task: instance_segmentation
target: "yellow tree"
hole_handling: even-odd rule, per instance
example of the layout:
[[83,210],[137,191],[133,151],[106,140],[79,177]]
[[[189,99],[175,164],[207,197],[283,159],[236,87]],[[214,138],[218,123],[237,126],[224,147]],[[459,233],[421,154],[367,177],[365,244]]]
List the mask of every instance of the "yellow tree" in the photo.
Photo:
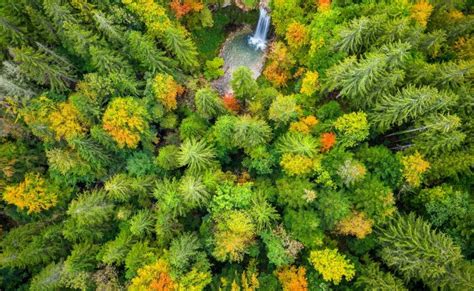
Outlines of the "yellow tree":
[[216,227],[215,240],[215,248],[213,254],[219,261],[241,261],[246,250],[253,242],[255,237],[255,227],[250,217],[246,213],[239,211],[230,211],[219,217]]
[[319,122],[315,116],[311,115],[305,117],[303,117],[297,122],[291,122],[289,130],[293,132],[300,132],[305,134],[309,134],[314,126],[318,124],[318,122]]
[[362,239],[372,232],[373,220],[366,217],[365,213],[359,212],[354,211],[353,213],[339,222],[337,226],[337,233],[345,235],[355,235],[358,239]]
[[303,79],[302,84],[300,91],[300,93],[310,96],[315,93],[319,86],[319,75],[317,71],[307,71]]
[[331,249],[325,248],[327,249],[315,251],[311,251],[310,256],[310,261],[316,270],[321,273],[325,281],[332,281],[336,286],[340,283],[343,277],[348,281],[349,281],[354,277],[355,273],[355,269],[354,265],[341,254],[339,254],[337,249]]
[[303,155],[297,154],[285,153],[282,157],[280,164],[286,173],[291,176],[296,175],[303,175],[311,173],[314,167],[314,163],[313,159]]
[[420,24],[422,27],[426,27],[429,18],[433,10],[433,6],[427,1],[425,0],[421,0],[412,6],[411,11],[410,17]]
[[148,113],[143,105],[139,103],[139,101],[131,97],[127,97],[123,98],[114,98],[109,104],[103,116],[103,127],[108,134],[115,140],[120,148],[127,147],[132,148],[136,148],[141,139],[141,135],[145,134],[149,129],[148,121],[149,117]]
[[168,110],[173,110],[177,108],[177,103],[176,98],[184,92],[184,88],[176,82],[172,76],[167,74],[157,74],[153,81],[152,87],[156,100],[162,103],[164,107]]
[[309,37],[308,28],[307,30],[306,26],[298,22],[292,22],[288,27],[286,33],[286,38],[288,45],[292,48],[298,48],[308,43]]
[[169,268],[167,262],[161,259],[156,262],[156,263],[149,265],[144,266],[137,271],[137,276],[133,278],[128,290],[133,291],[168,291],[172,291],[176,290],[176,284],[169,274]]
[[51,113],[49,119],[51,127],[55,134],[57,140],[65,139],[67,140],[74,137],[83,136],[86,131],[85,122],[81,116],[78,110],[71,103],[65,102],[59,105],[57,110]]
[[403,167],[403,175],[409,185],[413,187],[417,187],[420,186],[423,173],[424,173],[429,169],[430,165],[429,161],[425,161],[419,152],[415,152],[414,154],[402,157],[401,160]]
[[37,213],[55,206],[57,202],[57,192],[47,186],[46,180],[36,173],[29,173],[25,175],[24,181],[15,186],[10,186],[6,187],[3,198],[7,203],[13,204],[22,209],[26,208],[29,213]]

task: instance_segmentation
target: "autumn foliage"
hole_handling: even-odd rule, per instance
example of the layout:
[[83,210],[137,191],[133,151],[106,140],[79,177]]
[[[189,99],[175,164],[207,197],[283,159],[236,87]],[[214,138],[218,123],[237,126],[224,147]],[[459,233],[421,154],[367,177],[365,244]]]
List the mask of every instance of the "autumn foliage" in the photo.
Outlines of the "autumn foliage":
[[28,213],[37,213],[55,206],[58,200],[57,193],[48,188],[46,180],[36,173],[28,173],[22,182],[15,186],[8,186],[5,190],[3,198],[7,203],[13,204],[22,209],[27,209]]
[[281,284],[284,291],[304,291],[308,290],[308,284],[306,278],[306,269],[302,266],[297,267],[293,266],[288,266],[290,267],[285,267],[281,269],[277,272],[277,276]]
[[177,108],[177,103],[176,98],[184,92],[184,88],[176,82],[172,76],[167,74],[157,74],[153,81],[152,87],[156,100],[162,103],[164,107],[168,110],[173,110]]
[[129,288],[129,290],[134,291],[150,290],[157,291],[174,291],[176,286],[169,273],[169,269],[168,265],[165,261],[160,259],[154,264],[145,266],[137,271],[137,275],[132,281],[132,283]]
[[339,222],[337,228],[337,232],[344,235],[355,235],[358,239],[362,239],[372,232],[373,221],[367,218],[363,212],[354,212],[350,215]]
[[337,249],[330,249],[326,248],[326,249],[315,251],[310,252],[310,260],[314,267],[323,277],[324,281],[330,281],[337,285],[340,283],[343,277],[349,282],[355,275],[355,270],[354,266],[350,261],[346,259],[344,255],[340,254]]
[[112,101],[105,112],[103,118],[103,127],[117,143],[120,148],[127,147],[132,148],[136,148],[141,138],[141,135],[147,131],[149,126],[147,121],[149,117],[145,108],[138,101],[131,97],[124,98],[117,98]]
[[229,110],[234,112],[238,112],[240,109],[240,105],[238,101],[234,96],[234,95],[230,93],[226,93],[222,98],[225,108]]
[[320,140],[321,142],[321,151],[324,152],[328,151],[329,150],[336,144],[336,134],[331,132],[329,132],[321,134]]
[[85,123],[78,110],[72,104],[68,103],[63,103],[59,105],[58,110],[54,111],[50,116],[50,120],[51,126],[54,131],[57,140],[74,138],[75,137],[82,136],[86,130]]
[[192,0],[173,0],[170,4],[170,6],[173,11],[178,19],[182,17],[191,12],[198,12],[204,8],[204,4],[200,1]]
[[416,187],[420,186],[423,173],[424,173],[428,170],[430,166],[429,162],[424,160],[422,156],[419,152],[415,152],[414,154],[407,156],[402,157],[401,161],[403,165],[403,174],[409,186]]
[[411,18],[418,22],[422,27],[426,27],[429,18],[433,10],[433,6],[427,1],[425,0],[421,0],[412,6],[411,13]]

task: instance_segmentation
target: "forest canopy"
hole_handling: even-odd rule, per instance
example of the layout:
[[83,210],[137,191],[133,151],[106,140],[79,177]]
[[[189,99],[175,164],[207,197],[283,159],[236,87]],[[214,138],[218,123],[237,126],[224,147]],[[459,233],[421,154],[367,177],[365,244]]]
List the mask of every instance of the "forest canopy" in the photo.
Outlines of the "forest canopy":
[[[1,0],[0,5],[0,290],[379,290],[474,290],[474,188],[474,17],[472,0],[273,0],[267,1],[241,0]],[[230,90],[222,91],[215,84],[228,73],[220,51],[227,36],[243,28],[255,30],[261,6],[272,16],[264,64],[257,79],[250,67],[238,67],[227,82]]]

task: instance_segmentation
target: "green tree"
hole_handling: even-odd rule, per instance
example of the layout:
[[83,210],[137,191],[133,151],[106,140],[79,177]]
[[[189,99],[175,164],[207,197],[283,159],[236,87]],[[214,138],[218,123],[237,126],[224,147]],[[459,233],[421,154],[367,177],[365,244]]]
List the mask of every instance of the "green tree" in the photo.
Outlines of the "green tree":
[[243,66],[238,68],[234,71],[232,75],[231,86],[233,90],[236,97],[241,100],[249,100],[254,98],[258,90],[258,86],[256,82],[253,78],[252,71],[248,68]]
[[178,161],[180,166],[187,166],[191,173],[197,173],[202,172],[207,169],[214,164],[214,160],[215,154],[214,149],[203,140],[197,141],[193,139],[189,139],[184,141],[181,145],[178,154]]
[[428,113],[434,113],[440,110],[444,110],[448,107],[454,105],[458,98],[457,95],[447,91],[440,91],[435,88],[426,86],[418,88],[412,86],[408,86],[393,96],[389,95],[385,96],[375,107],[371,117],[372,122],[382,131],[386,130],[394,125],[401,125],[407,122],[412,121],[421,116]]
[[13,48],[10,52],[13,57],[15,62],[19,63],[20,72],[24,74],[28,78],[41,85],[50,87],[53,91],[60,92],[66,91],[75,80],[71,67],[64,64],[53,57],[43,52],[37,51],[30,47],[23,47],[21,48]]
[[467,288],[472,285],[472,279],[467,276],[464,280],[455,282],[458,278],[453,278],[462,270],[463,264],[463,259],[459,247],[454,244],[451,238],[432,229],[430,224],[415,216],[416,215],[412,213],[406,216],[397,216],[385,229],[380,230],[379,239],[382,249],[380,254],[385,263],[390,267],[395,269],[403,275],[406,280],[419,279],[432,288],[446,287],[449,288]]
[[197,112],[201,117],[209,119],[209,118],[216,117],[221,114],[225,112],[225,108],[222,99],[220,99],[218,95],[215,91],[210,88],[202,88],[196,92],[194,101],[195,103]]
[[233,143],[239,147],[249,150],[253,148],[266,143],[271,139],[272,133],[271,127],[263,120],[252,117],[248,115],[244,115],[239,117],[236,121],[234,126]]

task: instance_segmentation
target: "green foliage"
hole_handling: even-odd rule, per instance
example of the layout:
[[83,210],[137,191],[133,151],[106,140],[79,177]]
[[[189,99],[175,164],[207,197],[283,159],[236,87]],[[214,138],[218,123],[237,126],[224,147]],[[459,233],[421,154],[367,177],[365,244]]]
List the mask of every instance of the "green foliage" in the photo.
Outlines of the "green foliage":
[[340,135],[338,135],[339,139],[339,144],[345,147],[351,147],[364,140],[368,137],[369,133],[369,125],[365,113],[361,112],[354,112],[349,114],[345,114],[337,119],[334,123],[334,127]]
[[462,258],[459,247],[455,245],[451,239],[444,234],[431,229],[430,224],[415,216],[412,212],[409,216],[399,216],[390,223],[387,228],[381,231],[379,238],[380,243],[382,247],[381,256],[384,261],[389,267],[394,268],[403,275],[405,279],[419,278],[427,285],[433,288],[442,287],[453,288],[459,283],[458,287],[470,282],[461,282],[453,283],[455,274],[463,267],[458,264],[462,263]]
[[[119,1],[0,0],[0,199],[0,290],[313,290],[405,290],[410,289],[473,290],[474,214],[471,195],[474,165],[472,90],[474,46],[472,9],[467,1],[433,1],[273,0],[260,3],[271,12],[271,30],[264,58],[251,67],[230,68],[219,54],[228,33],[240,27],[255,27],[259,17],[256,0],[240,1],[224,7],[224,0],[123,0]],[[234,75],[224,77],[224,68]]]
[[195,97],[195,102],[197,113],[204,118],[208,118],[216,117],[226,111],[224,107],[223,102],[216,92],[209,88],[204,88],[197,91]]
[[258,90],[258,86],[255,80],[253,79],[252,72],[249,68],[245,67],[239,67],[234,71],[232,75],[231,86],[235,95],[239,99],[244,100],[253,99]]
[[358,277],[356,282],[356,286],[363,288],[366,290],[390,290],[399,291],[408,290],[400,279],[396,277],[390,273],[385,272],[381,270],[379,264],[372,262],[362,267],[362,274]]
[[291,235],[291,236],[310,248],[314,248],[322,245],[324,235],[323,231],[320,226],[321,222],[316,212],[311,210],[288,210],[284,215],[283,219],[285,227]]
[[194,139],[190,139],[184,141],[181,145],[178,154],[178,161],[180,166],[187,166],[191,173],[198,173],[203,171],[214,164],[214,160],[213,160],[215,156],[214,149],[210,146],[203,140],[197,141]]
[[207,60],[205,64],[205,68],[204,75],[208,80],[212,80],[217,79],[222,76],[224,75],[224,71],[222,68],[224,64],[224,59],[220,58],[221,57],[217,57],[211,60]]
[[263,120],[252,117],[248,115],[244,115],[239,117],[236,121],[234,126],[233,143],[239,147],[244,149],[249,150],[258,146],[266,143],[270,140],[272,135],[272,131],[269,125]]
[[447,91],[440,91],[435,88],[425,86],[418,88],[411,86],[404,89],[393,96],[384,96],[380,103],[376,106],[372,115],[372,121],[379,129],[384,130],[388,129],[391,125],[401,125],[416,118],[428,113],[434,113],[445,108],[453,105],[458,98],[455,94]]
[[156,162],[158,166],[166,170],[171,170],[175,169],[179,167],[178,158],[179,149],[177,146],[173,145],[167,145],[160,148],[158,155],[156,159]]

